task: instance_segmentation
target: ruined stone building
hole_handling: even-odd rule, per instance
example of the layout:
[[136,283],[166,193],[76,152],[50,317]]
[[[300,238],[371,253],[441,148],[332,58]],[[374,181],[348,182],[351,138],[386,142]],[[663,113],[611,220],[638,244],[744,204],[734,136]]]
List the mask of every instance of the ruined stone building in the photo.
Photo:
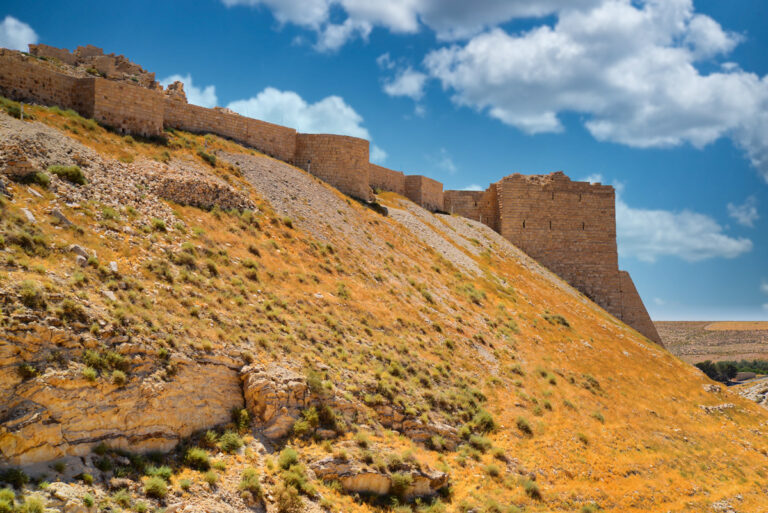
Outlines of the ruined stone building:
[[302,134],[291,128],[241,116],[228,109],[199,107],[188,103],[181,84],[177,82],[164,89],[155,81],[155,76],[122,56],[107,54],[93,46],[79,47],[73,52],[44,45],[31,45],[29,54],[0,48],[0,94],[9,98],[71,109],[117,131],[149,137],[161,135],[167,127],[198,133],[213,133],[239,142],[303,169],[351,196],[366,201],[374,199],[373,189],[395,192],[432,211],[444,211],[480,221],[496,231],[568,282],[610,313],[657,343],[661,341],[628,273],[619,270],[616,237],[614,189],[609,186],[572,181],[562,173],[528,176],[512,174],[493,184],[485,191],[443,191],[443,183],[421,175],[409,175],[369,163],[369,141],[359,138],[329,134]]

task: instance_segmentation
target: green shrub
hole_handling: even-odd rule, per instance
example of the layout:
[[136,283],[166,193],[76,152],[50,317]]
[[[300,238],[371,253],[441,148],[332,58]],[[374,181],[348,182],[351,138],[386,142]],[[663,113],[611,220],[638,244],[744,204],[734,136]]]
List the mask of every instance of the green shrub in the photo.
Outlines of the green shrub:
[[285,447],[281,452],[278,459],[278,466],[284,470],[288,470],[292,466],[298,464],[298,453],[294,449],[290,447]]
[[125,373],[122,371],[118,370],[114,370],[112,373],[112,381],[115,385],[119,386],[123,386],[127,382],[127,378]]
[[217,162],[216,156],[208,153],[200,149],[197,153],[198,157],[199,156],[206,162],[210,165],[214,167],[216,166],[216,160]]
[[413,483],[413,479],[410,473],[395,473],[391,475],[391,487],[390,489],[391,493],[401,499],[403,499],[408,489]]
[[0,481],[8,484],[18,489],[29,483],[29,477],[23,470],[16,468],[10,468],[4,471],[0,471]]
[[592,417],[602,423],[606,422],[605,421],[605,419],[602,413],[598,411],[594,411],[596,412],[592,413]]
[[258,500],[262,498],[263,492],[259,480],[257,471],[253,467],[248,467],[243,471],[238,488],[241,492],[250,492],[255,500]]
[[536,482],[528,479],[524,479],[522,485],[524,490],[527,495],[532,498],[537,500],[541,499],[541,493],[539,488]]
[[221,437],[219,443],[219,447],[223,452],[230,453],[236,452],[238,450],[243,446],[243,441],[240,436],[236,433],[232,431],[226,431]]
[[152,466],[148,466],[145,471],[146,475],[153,477],[159,477],[165,480],[165,481],[169,481],[172,475],[172,469],[167,466],[158,466],[160,467]]
[[25,381],[34,377],[37,376],[38,372],[32,365],[28,364],[21,364],[17,369],[17,374]]
[[491,448],[491,441],[485,437],[476,435],[472,435],[469,440],[470,446],[482,452],[486,452],[487,450]]
[[212,470],[208,470],[204,475],[204,479],[206,482],[210,487],[214,487],[218,481],[218,474]]
[[15,493],[12,489],[8,488],[0,489],[0,513],[13,513],[15,502]]
[[303,502],[297,489],[282,483],[277,486],[274,495],[278,513],[301,513],[303,510]]
[[139,501],[135,505],[135,509],[136,513],[146,513],[148,510],[148,505],[144,502]]
[[94,506],[95,502],[94,497],[90,494],[86,494],[82,499],[83,503],[87,508],[91,508]]
[[81,185],[85,185],[86,181],[85,177],[80,167],[74,165],[70,166],[53,165],[48,168],[47,172],[54,174],[60,178],[74,184]]
[[40,186],[45,189],[49,188],[50,182],[50,177],[45,173],[41,171],[37,171],[39,172],[32,173],[19,178],[18,181],[22,183],[29,184],[35,184]]
[[25,501],[17,511],[20,513],[44,513],[45,509],[45,501],[40,497],[36,495],[25,497]]
[[167,484],[162,478],[158,477],[150,477],[145,481],[144,486],[144,492],[146,496],[155,498],[159,499],[163,499],[167,494]]
[[185,463],[192,468],[202,471],[208,470],[210,467],[210,463],[208,454],[205,450],[198,448],[190,448],[185,455]]
[[475,430],[479,431],[482,433],[488,433],[492,432],[497,428],[497,424],[491,414],[484,410],[482,410],[476,414],[472,420],[472,424]]
[[125,489],[121,489],[113,494],[111,497],[111,501],[125,508],[131,505],[131,496],[129,492]]
[[22,304],[31,309],[44,309],[46,306],[46,301],[45,296],[41,288],[36,285],[33,281],[27,280],[21,281],[19,293]]
[[501,472],[499,467],[497,466],[499,465],[491,464],[486,466],[484,470],[490,476],[495,478],[500,476]]
[[92,475],[88,473],[84,473],[79,476],[79,477],[83,482],[84,483],[88,485],[92,485],[94,481],[94,479]]
[[85,367],[82,372],[82,376],[87,380],[92,382],[96,380],[97,376],[98,375],[96,370],[92,367]]
[[182,490],[187,491],[191,488],[192,482],[188,479],[183,479],[179,481],[179,486]]
[[531,435],[532,433],[532,429],[528,421],[523,417],[518,417],[516,420],[516,424],[519,430],[523,432],[524,434]]
[[544,319],[551,324],[556,325],[561,325],[565,327],[570,327],[569,322],[562,315],[545,313],[543,316]]
[[151,228],[153,231],[162,232],[166,232],[167,230],[165,223],[162,219],[156,218],[152,218],[151,221]]

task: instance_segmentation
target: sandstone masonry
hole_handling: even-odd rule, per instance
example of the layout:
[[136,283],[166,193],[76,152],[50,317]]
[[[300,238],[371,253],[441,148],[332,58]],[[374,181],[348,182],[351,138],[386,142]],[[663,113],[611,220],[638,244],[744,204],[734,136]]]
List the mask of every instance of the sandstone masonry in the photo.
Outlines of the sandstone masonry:
[[328,134],[301,134],[294,129],[242,116],[228,109],[199,107],[188,103],[181,82],[172,84],[165,90],[154,80],[155,76],[122,56],[107,54],[94,46],[79,47],[73,52],[44,45],[30,45],[30,54],[0,48],[0,94],[13,99],[72,109],[118,131],[150,137],[161,135],[167,127],[198,133],[212,133],[237,141],[301,168],[327,182],[345,194],[366,201],[373,200],[372,187],[402,195],[429,210],[454,213],[486,224],[563,278],[612,314],[660,344],[660,338],[628,273],[618,270],[615,218],[615,195],[613,187],[572,181],[562,173],[527,176],[516,174],[507,176],[484,191],[443,191],[443,183],[420,175],[409,175],[369,163],[369,142],[358,138]]

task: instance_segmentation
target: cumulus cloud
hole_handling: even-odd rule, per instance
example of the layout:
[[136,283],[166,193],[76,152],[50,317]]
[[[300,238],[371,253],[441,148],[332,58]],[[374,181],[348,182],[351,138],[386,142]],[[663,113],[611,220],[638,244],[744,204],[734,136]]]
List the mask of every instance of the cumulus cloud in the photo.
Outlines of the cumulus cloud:
[[299,132],[312,133],[328,133],[353,136],[370,140],[370,135],[367,129],[362,126],[363,118],[339,96],[329,96],[314,103],[308,103],[299,95],[292,91],[282,91],[271,87],[267,87],[255,96],[249,99],[235,101],[229,104],[229,108],[240,114],[265,121],[296,128]]
[[762,78],[733,66],[704,75],[696,67],[699,60],[730,52],[742,37],[726,32],[714,19],[694,13],[692,0],[648,0],[639,3],[628,0],[604,0],[592,8],[559,10],[554,26],[542,25],[520,34],[510,34],[497,27],[474,37],[464,44],[456,44],[429,52],[424,62],[428,72],[452,92],[455,103],[487,112],[490,116],[530,134],[563,131],[560,114],[567,112],[583,113],[586,127],[597,140],[616,142],[639,148],[666,147],[688,144],[701,148],[722,137],[729,137],[746,152],[752,163],[768,181],[768,76]]
[[768,282],[765,281],[765,280],[761,282],[761,284],[760,289],[763,293],[768,294]]
[[428,156],[428,160],[430,160],[433,164],[437,168],[452,175],[456,174],[458,169],[449,153],[445,148],[440,148],[439,152],[434,155]]
[[757,209],[757,201],[755,196],[751,196],[746,199],[744,203],[740,205],[736,205],[732,203],[728,203],[727,208],[729,216],[736,220],[741,225],[749,227],[754,227],[754,222],[760,218]]
[[[618,249],[620,256],[635,258],[641,261],[653,263],[661,257],[676,257],[689,262],[693,262],[716,258],[734,258],[752,250],[752,241],[746,238],[737,238],[725,234],[722,226],[710,216],[688,210],[676,211],[637,208],[629,205],[623,200],[624,184],[615,181],[612,185],[616,190],[616,216]],[[592,174],[580,180],[595,183],[606,183],[602,174]]]
[[423,97],[425,84],[428,77],[423,73],[415,70],[409,66],[409,67],[400,70],[393,79],[385,83],[383,88],[384,92],[390,96],[402,96],[410,98],[415,101],[419,101]]
[[[363,117],[359,114],[339,96],[329,96],[314,103],[307,102],[298,93],[291,91],[282,91],[269,86],[252,98],[231,102],[227,107],[242,115],[278,124],[292,127],[303,133],[327,133],[351,136],[371,140],[370,132],[363,125]],[[375,145],[371,145],[370,157],[373,162],[380,163],[384,162],[387,156],[386,151]]]
[[[319,43],[315,46],[320,50],[334,50],[358,35],[364,37],[377,25],[395,33],[416,33],[424,26],[429,27],[442,40],[455,40],[469,37],[486,29],[516,18],[540,17],[566,10],[585,8],[599,3],[604,0],[538,0],[534,2],[527,0],[475,0],[471,2],[464,0],[393,0],[384,2],[380,0],[221,0],[225,5],[262,6],[270,9],[279,23],[290,23],[317,31]],[[331,19],[331,8],[337,8],[346,15],[341,23]]]
[[28,51],[28,44],[37,44],[38,37],[35,31],[27,24],[9,15],[0,22],[0,47],[23,51]]
[[211,85],[201,88],[194,85],[191,75],[189,74],[183,75],[175,74],[161,80],[160,83],[165,87],[176,81],[181,81],[184,85],[184,90],[189,103],[203,107],[211,108],[217,106],[218,99],[215,90],[215,86]]
[[485,188],[478,184],[472,184],[467,186],[460,190],[469,191],[483,191],[486,189]]

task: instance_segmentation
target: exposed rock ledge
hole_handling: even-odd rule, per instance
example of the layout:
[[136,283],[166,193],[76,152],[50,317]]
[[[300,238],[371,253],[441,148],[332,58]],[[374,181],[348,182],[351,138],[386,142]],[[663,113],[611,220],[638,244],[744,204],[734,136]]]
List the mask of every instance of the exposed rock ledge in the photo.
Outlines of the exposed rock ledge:
[[[82,379],[81,364],[71,363],[67,369],[48,369],[44,374],[23,382],[17,376],[13,353],[24,355],[27,348],[17,346],[20,340],[9,340],[0,336],[0,356],[4,355],[0,369],[0,383],[4,384],[3,403],[0,407],[0,461],[9,465],[28,465],[68,456],[84,456],[102,441],[113,447],[136,451],[169,451],[183,438],[198,430],[230,421],[232,407],[243,408],[243,398],[237,369],[220,362],[179,361],[177,374],[168,382],[151,377],[129,379],[125,386],[119,387],[103,379],[93,382]],[[202,382],[216,386],[199,386]]]
[[[392,492],[393,483],[390,475],[364,465],[356,461],[346,460],[330,457],[315,461],[311,466],[317,477],[323,480],[338,480],[345,491],[351,493],[386,495]],[[403,492],[404,498],[409,499],[433,495],[448,484],[448,474],[433,470],[424,470],[414,467],[410,467],[399,472],[410,475],[411,483]]]

